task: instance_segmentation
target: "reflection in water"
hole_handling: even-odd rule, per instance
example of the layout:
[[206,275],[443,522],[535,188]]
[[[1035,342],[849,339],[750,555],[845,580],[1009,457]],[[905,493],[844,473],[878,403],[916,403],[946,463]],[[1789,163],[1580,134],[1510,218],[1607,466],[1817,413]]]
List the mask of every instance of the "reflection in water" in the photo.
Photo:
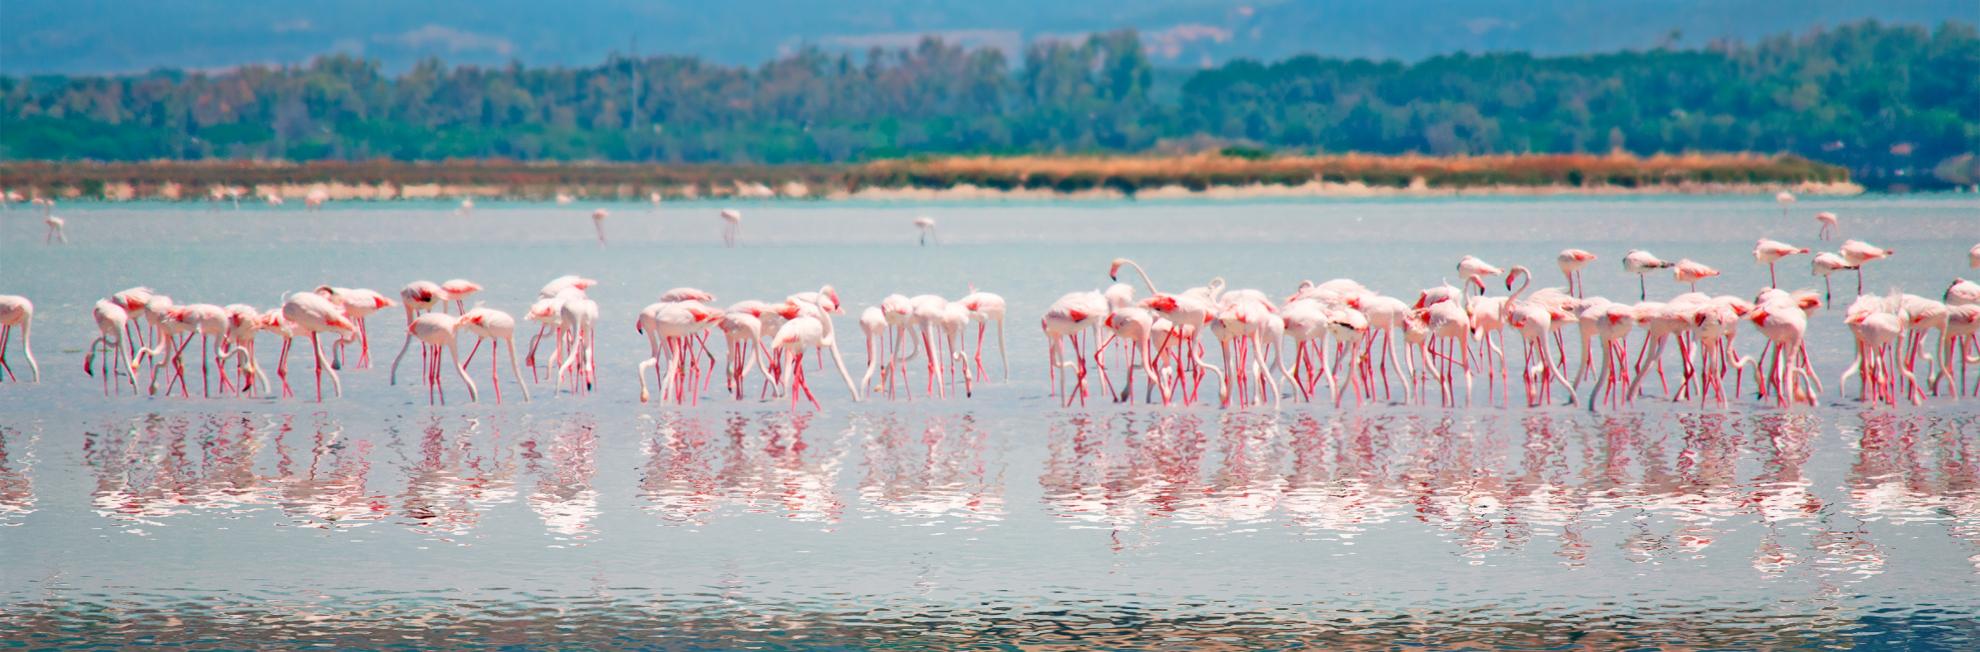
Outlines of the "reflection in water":
[[912,433],[901,417],[892,413],[854,420],[856,429],[865,431],[865,473],[858,485],[863,504],[893,515],[926,520],[928,525],[942,524],[949,519],[959,519],[967,530],[979,525],[1002,520],[1005,515],[1001,469],[992,474],[986,455],[989,439],[973,415],[945,416],[926,416],[919,433]]
[[502,435],[500,421],[495,421],[463,420],[449,432],[446,419],[435,416],[419,433],[411,456],[395,437],[394,446],[401,454],[402,473],[407,477],[407,486],[400,500],[402,522],[414,531],[444,542],[454,542],[474,529],[484,515],[495,506],[513,501],[517,493],[514,480],[517,463]]
[[125,424],[110,424],[100,433],[85,434],[84,457],[96,476],[96,487],[92,501],[99,515],[127,524],[127,533],[146,534],[142,526],[162,526],[166,519],[199,510],[234,517],[245,515],[271,501],[272,488],[254,471],[254,459],[261,445],[252,417],[243,414],[191,416],[151,414]]
[[527,471],[538,479],[535,491],[528,498],[529,506],[539,517],[554,539],[571,546],[581,546],[595,535],[591,522],[599,513],[598,492],[591,485],[597,470],[597,453],[598,443],[594,422],[588,417],[575,417],[565,422],[551,425],[554,432],[546,442],[538,442],[544,436],[537,431],[521,443]]
[[275,482],[279,487],[278,506],[295,526],[316,529],[351,529],[382,521],[388,509],[386,496],[366,492],[366,481],[371,469],[369,456],[373,444],[367,440],[345,438],[342,425],[319,414],[311,422],[308,435],[297,435],[293,418],[284,418],[275,425],[274,446],[277,456]]
[[699,416],[669,412],[659,417],[645,446],[646,460],[639,491],[646,511],[660,517],[663,523],[700,525],[724,506],[734,506],[745,512],[774,514],[795,520],[834,524],[841,518],[844,504],[836,489],[851,427],[832,440],[817,442],[806,434],[815,415],[768,413],[760,416],[753,430],[750,418],[734,413],[722,421],[720,431],[712,431]]
[[[1587,415],[1233,414],[1217,415],[1214,438],[1192,414],[1124,415],[1070,414],[1052,427],[1041,481],[1045,510],[1076,528],[1106,527],[1120,549],[1124,534],[1174,525],[1216,525],[1219,532],[1240,532],[1251,524],[1281,521],[1312,539],[1351,543],[1355,537],[1404,517],[1427,526],[1472,564],[1522,554],[1531,541],[1553,540],[1548,547],[1568,568],[1586,567],[1597,550],[1608,549],[1625,562],[1649,565],[1702,560],[1734,531],[1748,528],[1760,534],[1750,565],[1764,577],[1803,567],[1818,578],[1842,584],[1877,574],[1888,561],[1869,529],[1880,520],[1897,525],[1944,522],[1966,546],[1980,545],[1979,463],[1968,417],[1864,415],[1857,460],[1848,477],[1848,505],[1830,505],[1802,471],[1817,448],[1820,426],[1811,414],[1766,413],[1745,417],[1720,413]],[[1743,476],[1740,462],[1750,455],[1759,463],[1756,475]]]
[[27,516],[35,511],[36,500],[32,476],[34,461],[32,450],[38,438],[25,432],[19,427],[0,424],[0,527],[14,527],[22,525]]

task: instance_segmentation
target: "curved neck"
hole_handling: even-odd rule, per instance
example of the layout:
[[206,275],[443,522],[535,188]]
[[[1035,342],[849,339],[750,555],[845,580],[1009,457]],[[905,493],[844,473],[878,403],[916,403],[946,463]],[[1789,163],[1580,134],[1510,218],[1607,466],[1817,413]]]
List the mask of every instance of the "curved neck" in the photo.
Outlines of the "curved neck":
[[1142,267],[1137,263],[1131,260],[1126,260],[1124,264],[1133,268],[1140,276],[1149,290],[1150,294],[1160,294],[1153,284],[1152,280]]

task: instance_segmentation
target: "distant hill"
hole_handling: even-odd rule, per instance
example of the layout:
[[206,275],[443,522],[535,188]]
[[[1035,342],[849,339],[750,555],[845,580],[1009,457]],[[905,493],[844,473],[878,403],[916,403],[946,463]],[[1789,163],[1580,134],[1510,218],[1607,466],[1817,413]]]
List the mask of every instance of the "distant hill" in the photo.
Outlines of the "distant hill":
[[551,2],[540,0],[333,0],[309,3],[256,0],[137,2],[126,0],[9,0],[0,11],[0,74],[137,72],[160,67],[210,69],[249,63],[296,63],[327,53],[353,54],[380,62],[387,71],[405,70],[422,57],[437,56],[451,63],[558,65],[593,65],[638,37],[640,52],[694,55],[723,64],[757,64],[808,45],[836,51],[909,45],[922,34],[938,34],[953,44],[999,46],[1016,62],[1023,42],[1128,27],[1139,30],[1157,67],[1198,67],[1240,58],[1277,59],[1296,54],[1414,60],[1439,53],[1517,50],[1543,55],[1639,49],[1665,45],[1698,47],[1718,38],[1744,40],[1873,17],[1888,23],[1934,24],[1947,19],[1980,21],[1980,7],[1972,0],[1417,0],[1087,0],[874,0],[827,2],[812,0],[695,0]]

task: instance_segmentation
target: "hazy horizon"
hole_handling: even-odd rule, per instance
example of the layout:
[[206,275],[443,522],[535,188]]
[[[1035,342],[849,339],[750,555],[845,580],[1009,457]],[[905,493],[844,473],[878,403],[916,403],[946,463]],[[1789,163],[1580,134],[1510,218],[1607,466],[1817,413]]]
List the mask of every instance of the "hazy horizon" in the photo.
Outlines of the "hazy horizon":
[[1080,3],[1016,0],[996,7],[953,1],[875,0],[850,9],[789,0],[769,0],[711,5],[678,1],[634,2],[619,0],[555,6],[512,0],[407,4],[364,0],[298,5],[216,0],[165,5],[83,0],[72,2],[10,2],[5,9],[10,28],[0,35],[0,75],[137,73],[160,68],[213,69],[255,64],[293,64],[324,55],[348,54],[378,61],[390,72],[431,56],[456,64],[586,65],[637,47],[639,54],[689,55],[728,65],[759,64],[808,45],[836,52],[905,47],[928,35],[970,47],[996,47],[1014,61],[1025,43],[1132,27],[1138,30],[1155,66],[1193,69],[1241,58],[1278,59],[1299,54],[1410,60],[1456,52],[1519,51],[1550,55],[1673,46],[1698,47],[1722,38],[1746,42],[1868,18],[1891,23],[1935,25],[1946,20],[1980,21],[1970,3],[1942,0],[1890,3],[1861,0],[1820,0],[1791,7],[1763,1],[1645,0],[1594,7],[1565,0],[1397,0],[1376,5],[1335,0],[1309,2],[1168,0]]

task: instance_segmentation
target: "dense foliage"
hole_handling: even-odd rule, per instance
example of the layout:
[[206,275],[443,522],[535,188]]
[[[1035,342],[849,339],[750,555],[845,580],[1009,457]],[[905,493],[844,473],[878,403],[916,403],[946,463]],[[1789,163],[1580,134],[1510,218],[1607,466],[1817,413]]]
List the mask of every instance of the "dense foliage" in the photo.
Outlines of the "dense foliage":
[[756,68],[726,67],[687,57],[619,58],[587,68],[448,67],[431,60],[393,77],[369,61],[333,56],[292,68],[251,66],[219,73],[164,71],[128,76],[0,78],[0,158],[113,160],[241,158],[438,160],[452,158],[767,163],[858,161],[921,154],[1085,153],[1218,148],[1238,142],[1252,151],[1423,153],[1760,151],[1793,153],[1850,166],[1861,179],[1926,173],[1944,159],[1980,149],[1980,37],[1971,24],[1948,23],[1931,30],[1866,22],[1753,44],[1551,58],[1515,53],[1442,56],[1415,63],[1299,57],[1271,64],[1241,61],[1193,73],[1165,90],[1134,32],[1032,43],[1015,67],[999,51],[966,49],[930,39],[911,49],[869,52],[863,59],[806,49]]

